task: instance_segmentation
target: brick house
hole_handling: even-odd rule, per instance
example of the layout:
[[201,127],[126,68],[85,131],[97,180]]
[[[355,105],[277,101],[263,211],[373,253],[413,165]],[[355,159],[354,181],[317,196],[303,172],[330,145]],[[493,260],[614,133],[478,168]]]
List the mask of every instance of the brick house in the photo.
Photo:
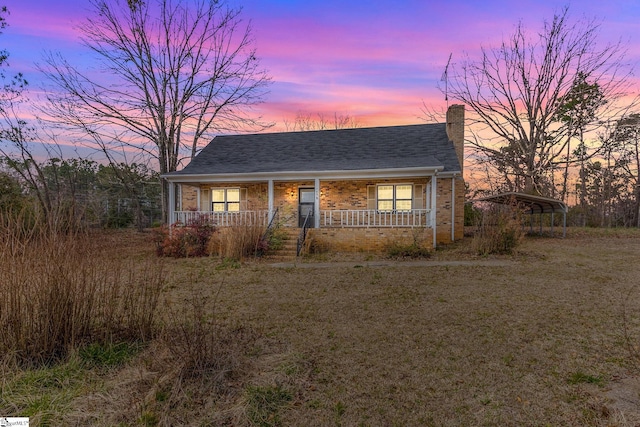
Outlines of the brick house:
[[383,249],[390,244],[409,244],[416,241],[431,246],[460,239],[463,235],[464,201],[463,159],[464,143],[464,105],[453,105],[448,109],[446,123],[314,131],[224,136],[215,137],[183,170],[162,175],[169,183],[169,222],[187,222],[196,215],[206,215],[219,226],[238,224],[256,224],[265,226],[275,220],[282,226],[291,228],[308,227],[308,236],[325,246],[337,250],[374,251]]

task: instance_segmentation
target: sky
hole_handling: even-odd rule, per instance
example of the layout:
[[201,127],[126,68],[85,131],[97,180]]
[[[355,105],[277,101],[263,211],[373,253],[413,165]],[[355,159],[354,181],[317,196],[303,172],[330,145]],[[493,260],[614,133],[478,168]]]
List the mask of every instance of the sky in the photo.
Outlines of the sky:
[[[569,6],[572,18],[596,19],[601,25],[599,38],[603,43],[621,41],[628,47],[628,59],[634,63],[640,58],[640,2],[636,0],[583,0],[570,2],[550,0],[442,0],[230,0],[232,4],[243,6],[242,18],[251,22],[258,56],[274,81],[264,101],[255,111],[266,120],[276,123],[275,130],[284,130],[284,121],[292,121],[297,113],[351,116],[362,126],[403,125],[423,122],[422,104],[434,109],[445,109],[446,103],[438,85],[450,54],[454,65],[465,55],[476,56],[481,48],[496,46],[511,34],[520,20],[534,34],[564,6]],[[10,70],[23,72],[30,83],[32,93],[37,93],[43,80],[34,64],[41,62],[45,51],[59,51],[73,63],[88,61],[92,58],[81,46],[74,26],[83,21],[89,12],[87,0],[4,0],[10,12],[9,26],[0,37],[0,46],[10,52]]]

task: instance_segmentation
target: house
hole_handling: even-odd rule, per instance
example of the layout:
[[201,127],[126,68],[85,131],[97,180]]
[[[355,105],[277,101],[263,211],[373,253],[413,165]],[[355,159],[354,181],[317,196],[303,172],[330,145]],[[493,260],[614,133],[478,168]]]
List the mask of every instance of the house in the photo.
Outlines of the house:
[[275,218],[282,226],[296,228],[305,227],[313,240],[335,250],[370,251],[382,250],[390,244],[410,244],[417,241],[430,247],[462,238],[465,187],[463,177],[464,128],[464,105],[452,105],[447,112],[446,123],[314,131],[217,136],[182,170],[162,175],[169,183],[169,218],[171,223],[179,222],[186,223],[195,216],[206,215],[219,226],[238,224],[268,225]]

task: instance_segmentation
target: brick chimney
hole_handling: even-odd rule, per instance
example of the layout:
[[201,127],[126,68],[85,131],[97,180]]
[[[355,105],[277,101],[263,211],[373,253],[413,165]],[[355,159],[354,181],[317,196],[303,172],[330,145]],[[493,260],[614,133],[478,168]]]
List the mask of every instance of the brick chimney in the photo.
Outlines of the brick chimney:
[[458,104],[454,104],[449,107],[446,114],[446,129],[448,138],[453,142],[462,173],[464,168],[464,113],[465,115],[464,105]]

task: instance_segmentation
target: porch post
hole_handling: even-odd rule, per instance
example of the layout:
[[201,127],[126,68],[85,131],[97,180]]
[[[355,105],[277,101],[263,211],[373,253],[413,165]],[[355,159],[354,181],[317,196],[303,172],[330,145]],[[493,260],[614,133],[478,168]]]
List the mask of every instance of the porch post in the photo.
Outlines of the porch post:
[[175,185],[172,181],[168,181],[168,199],[169,203],[168,210],[168,217],[167,219],[168,225],[172,225],[175,221]]
[[431,221],[433,232],[433,247],[436,248],[437,242],[436,234],[437,228],[436,220],[437,200],[436,194],[437,188],[436,182],[437,178],[434,173],[431,180]]
[[315,221],[314,227],[316,228],[320,228],[320,182],[319,178],[315,178],[314,189],[314,195],[315,199],[314,208],[314,217]]
[[274,215],[274,183],[272,179],[268,179],[268,224],[269,222],[270,224],[273,219]]

